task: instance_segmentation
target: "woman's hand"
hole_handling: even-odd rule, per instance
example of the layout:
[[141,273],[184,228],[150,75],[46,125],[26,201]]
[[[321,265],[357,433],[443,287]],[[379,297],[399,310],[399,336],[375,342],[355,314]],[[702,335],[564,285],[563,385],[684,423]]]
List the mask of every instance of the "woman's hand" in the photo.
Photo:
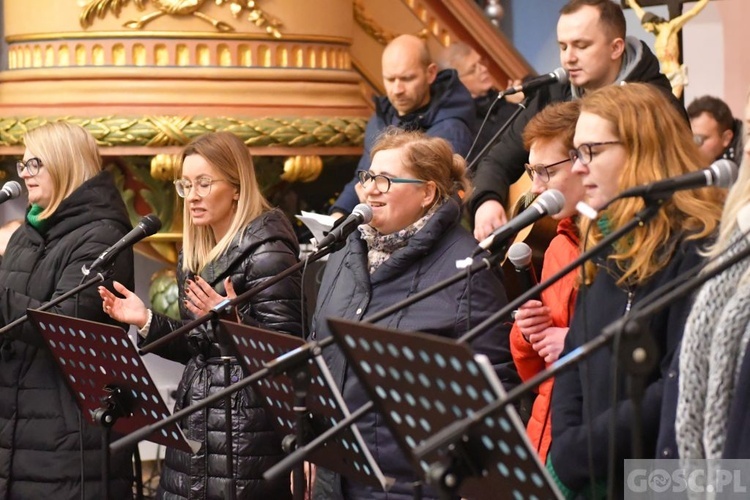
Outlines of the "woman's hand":
[[99,294],[103,301],[103,311],[113,319],[120,322],[134,325],[140,329],[148,322],[148,310],[142,300],[134,293],[118,282],[114,280],[112,288],[123,297],[120,298],[103,286],[98,287]]
[[539,333],[531,334],[529,338],[533,348],[544,361],[549,364],[558,360],[564,346],[564,341],[569,329],[566,327],[550,327]]
[[185,305],[190,312],[197,316],[202,316],[209,313],[216,305],[228,298],[231,299],[237,297],[230,277],[226,278],[224,282],[225,289],[227,293],[226,297],[221,295],[212,288],[209,283],[204,280],[200,276],[196,276],[195,280],[188,280],[186,283],[186,296]]
[[534,300],[529,300],[518,309],[515,316],[515,322],[525,339],[530,342],[530,336],[534,334],[538,334],[553,325],[549,308],[543,305],[542,301]]

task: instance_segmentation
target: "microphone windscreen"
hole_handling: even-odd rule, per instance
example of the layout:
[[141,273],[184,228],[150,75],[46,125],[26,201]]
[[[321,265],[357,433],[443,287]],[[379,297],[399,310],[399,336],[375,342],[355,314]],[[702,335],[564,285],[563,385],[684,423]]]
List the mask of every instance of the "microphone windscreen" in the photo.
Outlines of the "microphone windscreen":
[[352,214],[359,214],[362,218],[362,223],[364,224],[369,223],[372,219],[373,215],[372,210],[370,206],[364,203],[359,203],[361,204],[356,205],[352,211]]
[[526,268],[532,263],[532,250],[525,242],[518,242],[511,245],[508,251],[507,256],[515,268]]
[[154,214],[149,214],[141,219],[138,225],[142,227],[144,231],[147,235],[153,235],[161,229],[162,224],[159,218]]
[[714,185],[718,187],[727,188],[732,186],[737,179],[739,170],[738,165],[729,159],[720,159],[713,163],[711,167],[715,174],[715,180]]
[[20,183],[16,181],[10,181],[5,183],[2,190],[8,193],[11,199],[15,199],[20,195],[22,191]]

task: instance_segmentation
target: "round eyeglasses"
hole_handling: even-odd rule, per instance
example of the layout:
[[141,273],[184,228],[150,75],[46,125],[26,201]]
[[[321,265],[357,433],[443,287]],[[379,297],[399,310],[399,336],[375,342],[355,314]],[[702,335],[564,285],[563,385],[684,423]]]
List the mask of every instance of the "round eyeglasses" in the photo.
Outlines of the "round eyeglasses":
[[42,162],[39,158],[34,157],[25,161],[25,162],[21,160],[16,162],[16,166],[18,175],[20,178],[24,170],[26,170],[29,176],[32,177],[36,176],[38,174],[41,167],[44,166]]
[[621,141],[603,141],[605,142],[582,143],[578,148],[572,149],[569,152],[570,159],[573,164],[577,159],[584,165],[588,165],[592,160],[595,153],[593,152],[592,148],[605,145],[621,144]]
[[548,169],[572,160],[569,158],[565,159],[551,164],[545,165],[539,164],[535,165],[531,165],[527,163],[524,164],[524,167],[528,175],[533,181],[537,175],[540,181],[547,183],[550,179],[550,175]]
[[177,194],[182,198],[187,197],[192,189],[195,188],[195,194],[201,197],[205,197],[210,194],[212,185],[213,183],[223,181],[223,179],[217,179],[215,180],[208,177],[199,177],[194,183],[184,179],[179,179],[174,181]]
[[382,174],[372,174],[366,171],[358,171],[357,175],[360,183],[363,187],[367,187],[372,182],[374,182],[376,189],[382,193],[388,193],[393,183],[424,183],[427,181],[416,179],[389,177]]

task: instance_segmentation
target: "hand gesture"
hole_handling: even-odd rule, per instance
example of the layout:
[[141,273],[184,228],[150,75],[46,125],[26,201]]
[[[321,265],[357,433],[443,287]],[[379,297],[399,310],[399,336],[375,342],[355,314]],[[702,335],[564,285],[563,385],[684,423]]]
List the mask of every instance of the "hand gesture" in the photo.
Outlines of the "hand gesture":
[[534,334],[538,334],[542,332],[553,325],[549,308],[543,304],[540,300],[529,300],[518,309],[515,316],[515,322],[525,339],[530,342],[530,336]]
[[134,293],[118,282],[114,280],[112,288],[123,297],[120,298],[103,286],[98,287],[99,294],[103,301],[103,310],[113,319],[120,322],[134,325],[140,329],[145,325],[148,320],[148,310],[142,300]]
[[195,280],[188,280],[186,283],[186,294],[185,305],[190,312],[197,316],[202,316],[209,313],[215,306],[227,298],[231,299],[237,297],[230,277],[226,278],[224,282],[227,297],[221,295],[212,288],[209,283],[199,276],[195,276]]

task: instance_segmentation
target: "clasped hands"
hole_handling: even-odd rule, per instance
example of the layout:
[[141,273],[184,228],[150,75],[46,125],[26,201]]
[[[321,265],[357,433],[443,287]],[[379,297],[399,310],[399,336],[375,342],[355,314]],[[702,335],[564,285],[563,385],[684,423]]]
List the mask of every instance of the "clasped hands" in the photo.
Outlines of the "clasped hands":
[[554,327],[550,313],[550,309],[538,300],[529,300],[518,309],[515,316],[515,322],[524,337],[541,358],[548,364],[555,362],[559,357],[563,349],[565,337],[568,331],[568,327]]

